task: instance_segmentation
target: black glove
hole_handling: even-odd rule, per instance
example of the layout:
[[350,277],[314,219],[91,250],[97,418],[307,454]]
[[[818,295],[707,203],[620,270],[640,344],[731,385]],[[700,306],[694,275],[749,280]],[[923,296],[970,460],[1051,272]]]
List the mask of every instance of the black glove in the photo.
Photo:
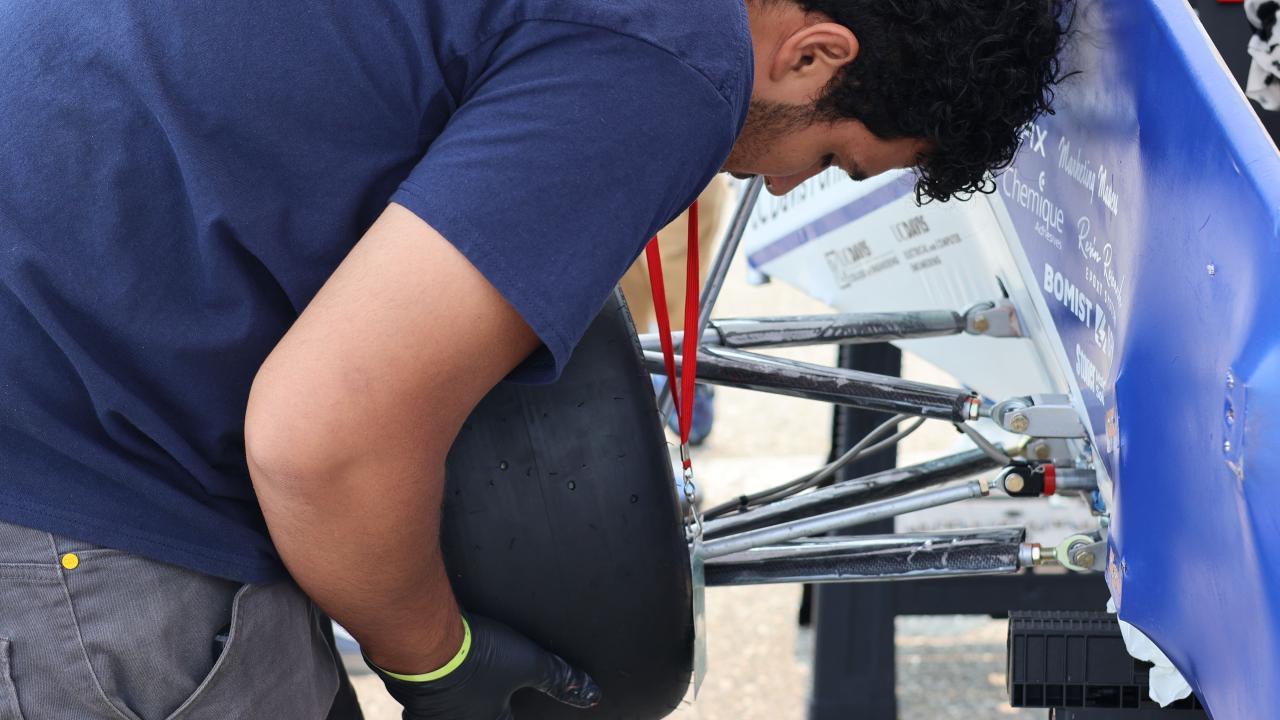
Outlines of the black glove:
[[467,613],[470,636],[470,648],[460,665],[439,679],[419,682],[396,679],[366,660],[383,681],[388,691],[404,707],[403,720],[513,720],[509,699],[516,690],[531,688],[567,705],[582,708],[592,707],[600,701],[602,691],[586,673],[575,670],[559,657],[541,648],[527,638],[500,623]]

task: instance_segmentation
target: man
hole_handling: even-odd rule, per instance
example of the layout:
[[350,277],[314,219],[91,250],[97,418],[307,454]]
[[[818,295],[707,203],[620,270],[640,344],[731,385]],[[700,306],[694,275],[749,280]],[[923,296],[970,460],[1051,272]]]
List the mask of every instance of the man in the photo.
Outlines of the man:
[[589,679],[502,626],[456,607],[436,544],[444,455],[477,400],[504,377],[540,383],[554,378],[602,301],[653,233],[680,213],[718,170],[763,175],[778,195],[832,164],[860,178],[915,165],[922,195],[940,199],[988,187],[987,172],[1011,161],[1021,127],[1048,107],[1062,37],[1061,0],[625,0],[382,0],[372,3],[225,0],[217,3],[47,1],[9,6],[0,24],[0,506],[0,716],[38,718],[325,718],[340,678],[313,602],[353,632],[411,718],[504,717],[511,692],[531,686],[574,705],[591,705],[600,694]]

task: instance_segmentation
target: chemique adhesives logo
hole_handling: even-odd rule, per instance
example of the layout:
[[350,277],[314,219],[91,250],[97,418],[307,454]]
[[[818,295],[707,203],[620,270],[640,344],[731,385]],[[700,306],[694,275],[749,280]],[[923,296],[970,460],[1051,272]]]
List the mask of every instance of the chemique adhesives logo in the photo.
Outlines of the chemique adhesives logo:
[[1033,185],[1020,175],[1019,170],[1015,167],[1001,176],[1000,184],[1003,194],[1013,202],[1031,213],[1036,219],[1035,232],[1056,248],[1061,249],[1063,245],[1062,237],[1065,230],[1065,211],[1057,203],[1046,194],[1047,182],[1046,172],[1040,172]]

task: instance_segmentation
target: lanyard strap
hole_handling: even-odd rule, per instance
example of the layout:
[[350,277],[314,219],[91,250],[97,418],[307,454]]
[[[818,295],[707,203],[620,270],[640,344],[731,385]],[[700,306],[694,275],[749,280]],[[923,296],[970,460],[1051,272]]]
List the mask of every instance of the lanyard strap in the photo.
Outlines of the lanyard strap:
[[678,376],[676,371],[673,339],[667,304],[658,236],[652,239],[646,249],[647,262],[654,305],[659,327],[660,337],[669,384],[679,425],[682,456],[685,471],[692,469],[688,446],[691,431],[698,344],[700,340],[698,330],[699,316],[700,266],[698,253],[699,237],[698,204],[696,200],[689,209],[688,226],[688,248],[686,268],[686,280],[685,315],[681,371]]

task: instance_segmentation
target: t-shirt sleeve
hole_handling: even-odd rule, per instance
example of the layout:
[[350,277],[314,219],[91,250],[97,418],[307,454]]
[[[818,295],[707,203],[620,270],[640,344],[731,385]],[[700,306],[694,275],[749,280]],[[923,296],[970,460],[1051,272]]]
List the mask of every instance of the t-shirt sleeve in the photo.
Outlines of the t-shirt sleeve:
[[546,382],[556,378],[609,293],[644,247],[645,241],[685,209],[718,171],[731,148],[741,120],[710,80],[676,56],[643,40],[603,28],[561,22],[539,21],[520,23],[497,44],[446,127],[391,199],[418,215],[456,246],[525,319],[545,345],[510,377],[523,382]]

